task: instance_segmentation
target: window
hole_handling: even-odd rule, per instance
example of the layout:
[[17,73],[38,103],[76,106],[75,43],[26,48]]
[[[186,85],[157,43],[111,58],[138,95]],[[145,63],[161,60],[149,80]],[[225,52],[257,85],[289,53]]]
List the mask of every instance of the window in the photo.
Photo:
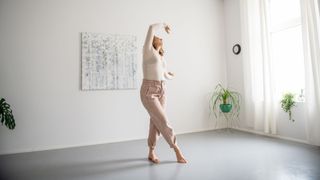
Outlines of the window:
[[305,86],[304,73],[303,47],[302,36],[301,18],[300,5],[300,0],[270,0],[270,42],[272,69],[276,80],[275,85],[276,96],[281,97],[283,93],[287,92],[291,92],[297,94],[296,98],[301,95]]

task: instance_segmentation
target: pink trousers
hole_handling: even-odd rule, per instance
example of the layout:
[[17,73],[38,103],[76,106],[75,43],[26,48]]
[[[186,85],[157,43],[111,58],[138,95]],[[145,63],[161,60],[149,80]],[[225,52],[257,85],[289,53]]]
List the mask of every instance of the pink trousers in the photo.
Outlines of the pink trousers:
[[148,146],[153,149],[155,148],[157,140],[161,133],[162,135],[172,149],[177,142],[175,134],[172,127],[168,123],[168,118],[165,112],[166,102],[166,86],[165,81],[150,80],[144,79],[143,80],[140,91],[140,97],[143,105],[149,113],[150,117],[149,131],[148,142]]

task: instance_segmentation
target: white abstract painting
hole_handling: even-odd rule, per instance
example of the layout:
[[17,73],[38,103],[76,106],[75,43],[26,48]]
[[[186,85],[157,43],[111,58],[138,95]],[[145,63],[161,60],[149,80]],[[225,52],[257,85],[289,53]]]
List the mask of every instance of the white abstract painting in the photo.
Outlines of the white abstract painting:
[[85,32],[81,33],[82,41],[82,90],[99,90],[122,89],[137,89],[137,45],[137,40],[136,36],[130,35],[119,35],[100,33],[96,33]]

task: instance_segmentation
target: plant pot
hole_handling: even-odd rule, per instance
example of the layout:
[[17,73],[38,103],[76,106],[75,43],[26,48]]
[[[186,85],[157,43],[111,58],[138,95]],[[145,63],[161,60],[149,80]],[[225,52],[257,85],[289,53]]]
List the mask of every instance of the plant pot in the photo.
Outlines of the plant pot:
[[227,113],[231,111],[232,107],[232,104],[220,104],[220,109],[223,113]]

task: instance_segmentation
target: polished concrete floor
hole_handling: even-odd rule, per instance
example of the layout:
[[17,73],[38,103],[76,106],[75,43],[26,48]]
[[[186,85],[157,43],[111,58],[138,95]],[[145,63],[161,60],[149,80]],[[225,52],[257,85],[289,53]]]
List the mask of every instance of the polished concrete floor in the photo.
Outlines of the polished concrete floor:
[[161,161],[161,164],[152,164],[146,160],[147,151],[146,140],[139,140],[75,148],[9,155],[4,155],[0,156],[0,180],[65,180],[69,179],[84,180],[152,180],[174,180],[178,179],[185,180],[277,180],[320,180],[320,151],[319,147],[311,146],[294,142],[242,132],[237,130],[221,129],[222,130],[209,131],[179,135],[177,136],[178,142],[186,157],[188,164],[180,164],[176,163],[173,151],[166,143],[162,137],[158,140],[157,153]]

